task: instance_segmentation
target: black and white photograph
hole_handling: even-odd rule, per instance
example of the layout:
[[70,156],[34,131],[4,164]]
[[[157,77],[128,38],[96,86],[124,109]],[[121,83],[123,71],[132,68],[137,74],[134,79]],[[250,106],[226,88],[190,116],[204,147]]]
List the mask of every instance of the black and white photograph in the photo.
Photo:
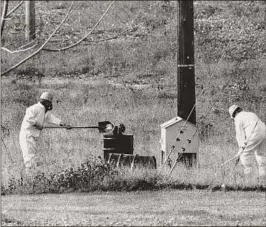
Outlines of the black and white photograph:
[[15,0],[1,0],[1,220],[1,226],[266,226],[266,1],[257,1],[143,0],[138,1],[122,0],[97,1]]

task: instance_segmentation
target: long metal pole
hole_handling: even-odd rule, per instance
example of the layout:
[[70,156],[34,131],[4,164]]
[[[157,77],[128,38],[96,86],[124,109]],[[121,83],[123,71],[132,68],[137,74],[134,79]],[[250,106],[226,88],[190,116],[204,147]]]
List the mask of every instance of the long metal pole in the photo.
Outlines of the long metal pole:
[[179,43],[178,71],[177,82],[178,97],[177,108],[177,115],[184,119],[188,118],[188,122],[196,124],[196,114],[195,107],[191,115],[190,113],[195,104],[196,99],[195,94],[195,84],[194,61],[194,21],[193,0],[179,0],[179,27],[178,31]]
[[27,41],[31,41],[35,39],[36,38],[35,31],[35,0],[27,0],[29,1],[25,1],[25,37]]
[[[96,126],[71,126],[71,129],[80,128],[81,129],[96,128],[98,129],[100,127]],[[66,128],[68,127],[64,126],[45,126],[44,129],[54,129],[61,128],[59,129]]]

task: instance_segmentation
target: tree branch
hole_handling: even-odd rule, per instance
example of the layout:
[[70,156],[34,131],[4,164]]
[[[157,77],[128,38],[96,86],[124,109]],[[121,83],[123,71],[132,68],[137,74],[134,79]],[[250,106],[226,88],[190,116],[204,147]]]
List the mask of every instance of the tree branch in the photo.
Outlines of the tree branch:
[[74,1],[72,1],[71,5],[68,11],[68,12],[65,17],[58,26],[51,34],[48,38],[43,44],[40,48],[39,48],[33,53],[27,57],[22,60],[18,63],[2,73],[1,76],[3,76],[16,68],[31,58],[39,53],[43,48],[50,40],[52,37],[60,28],[69,16],[73,6]]
[[3,50],[11,54],[22,52],[30,50],[34,48],[35,46],[36,48],[37,43],[34,44],[34,45],[24,49],[20,49],[13,51],[9,50],[8,48],[2,47],[1,46],[1,50]]
[[8,0],[5,0],[4,3],[3,10],[2,10],[1,25],[1,36],[2,38],[5,23],[5,19],[8,9]]
[[[138,13],[138,15],[136,15],[134,19],[130,22],[129,28],[125,29],[124,31],[119,34],[117,34],[111,37],[103,39],[93,40],[88,40],[88,42],[93,43],[103,42],[106,41],[116,39],[123,34],[130,30],[132,25],[133,25],[136,20],[137,19],[140,13]],[[60,49],[50,48],[43,48],[43,51],[53,52],[57,52],[61,50]]]
[[[116,39],[121,35],[125,33],[131,29],[129,28],[127,29],[126,29],[122,32],[111,37],[106,38],[102,39],[92,40],[88,40],[88,42],[93,43],[97,43],[111,40]],[[46,48],[41,49],[44,51],[51,52],[59,52],[60,50],[61,49]]]
[[20,3],[11,10],[10,9],[10,13],[9,11],[5,16],[5,18],[9,17],[9,15],[10,15],[21,6],[24,2],[25,1],[21,1]]
[[43,49],[46,51],[50,51],[57,52],[64,51],[76,46],[77,45],[82,42],[85,38],[92,33],[101,21],[107,13],[111,7],[116,1],[116,0],[114,1],[110,4],[106,10],[100,18],[89,32],[78,41],[75,43],[66,47],[59,49]]
[[16,49],[20,50],[28,47],[32,44],[36,43],[36,38],[35,40],[31,40],[31,41],[23,45]]

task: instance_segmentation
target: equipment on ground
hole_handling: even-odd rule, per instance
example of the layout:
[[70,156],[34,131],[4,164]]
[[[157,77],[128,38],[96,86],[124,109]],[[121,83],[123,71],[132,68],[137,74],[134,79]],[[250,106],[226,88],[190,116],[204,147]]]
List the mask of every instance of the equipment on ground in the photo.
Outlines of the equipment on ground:
[[107,163],[114,167],[130,167],[131,171],[132,170],[137,167],[142,168],[156,169],[157,167],[156,160],[155,156],[144,156],[136,154],[137,155],[132,154],[116,153],[108,153],[108,155],[105,159]]
[[103,135],[103,152],[104,160],[110,165],[117,168],[124,167],[128,167],[132,170],[137,167],[145,168],[149,168],[156,169],[156,158],[153,156],[146,156],[135,154],[133,154],[134,147],[133,144],[133,135],[124,135],[125,129],[124,123],[119,125],[120,126],[115,126],[112,132]]
[[124,135],[125,129],[124,123],[118,126],[114,126],[111,122],[107,121],[98,122],[98,126],[47,126],[43,129],[56,129],[60,128],[60,129],[64,128],[69,129],[82,129],[95,128],[99,129],[99,133],[105,133],[103,136],[103,156],[105,161],[109,164],[114,167],[126,167],[126,166],[131,168],[131,170],[137,166],[139,167],[150,168],[156,169],[157,165],[156,164],[156,160],[155,156],[151,156],[133,155],[133,135]]
[[161,141],[160,139],[161,147],[160,164],[162,169],[166,170],[171,174],[175,168],[176,164],[180,162],[185,166],[189,168],[195,166],[196,166],[198,157],[197,156],[199,144],[199,139],[196,127],[195,125],[191,123],[186,121],[180,117],[176,117],[166,122],[161,125]]

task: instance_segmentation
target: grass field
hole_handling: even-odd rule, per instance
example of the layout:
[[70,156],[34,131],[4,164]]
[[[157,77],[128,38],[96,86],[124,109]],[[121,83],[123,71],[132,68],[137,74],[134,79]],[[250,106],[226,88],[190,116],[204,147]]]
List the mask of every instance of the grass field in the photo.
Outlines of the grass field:
[[[56,86],[56,99],[61,101],[55,102],[54,113],[73,125],[95,125],[97,121],[108,120],[116,124],[123,122],[126,126],[126,132],[134,135],[134,154],[153,155],[159,160],[160,148],[160,121],[165,121],[174,115],[174,100],[160,97],[150,88],[128,92],[128,88],[124,86],[120,87],[113,86],[106,82],[91,79],[87,81],[67,82],[52,83],[52,79],[43,82],[38,92],[48,87],[50,91]],[[203,185],[208,185],[214,188],[224,183],[235,188],[239,186],[248,187],[257,186],[256,170],[254,165],[254,180],[245,183],[240,165],[233,171],[233,162],[221,169],[220,164],[235,154],[237,148],[233,141],[234,132],[232,126],[230,126],[232,138],[225,136],[204,135],[199,151],[199,168],[187,170],[179,165],[170,178],[163,173],[159,174],[155,172],[145,171],[140,173],[127,171],[114,178],[108,175],[106,182],[102,183],[100,179],[98,188],[114,190],[113,189],[133,188],[144,180],[155,186],[168,184]],[[71,168],[77,169],[87,158],[93,163],[91,157],[103,156],[103,137],[97,131],[89,130],[51,130],[47,129],[43,131],[43,136],[39,142],[38,156],[40,161],[45,164],[39,169],[47,176]],[[8,179],[20,179],[22,164],[22,159],[18,142],[19,123],[10,131],[10,135],[4,137],[5,144],[3,156],[3,185],[8,189]],[[4,95],[16,89],[8,87],[20,87],[18,93],[22,91],[22,84],[14,84],[7,82],[4,87]],[[11,116],[17,117],[17,123],[23,118],[23,113],[19,108],[17,112],[13,111]],[[22,192],[43,192],[48,190],[28,187],[27,190],[14,190]],[[27,92],[27,95],[32,95],[32,102],[40,93],[35,93]],[[11,164],[7,152],[10,152],[15,165]],[[123,181],[128,181],[127,186],[123,186]],[[63,99],[66,93],[69,99]],[[39,188],[44,183],[38,183]],[[30,89],[28,84],[24,87]],[[11,107],[7,106],[6,111]]]
[[132,193],[118,192],[101,192],[86,194],[80,193],[76,194],[46,195],[14,195],[2,197],[2,226],[53,226],[57,225],[64,226],[167,226],[237,226],[264,226],[266,221],[265,214],[266,204],[266,198],[264,193],[244,192],[223,192],[191,191],[161,190],[163,191],[130,192]]
[[[53,113],[73,125],[94,125],[103,120],[109,120],[115,124],[124,123],[126,127],[126,133],[134,135],[134,154],[159,156],[160,148],[160,124],[176,116],[177,96],[176,83],[178,42],[177,35],[177,4],[173,1],[168,4],[160,1],[128,2],[118,2],[99,26],[81,45],[64,52],[51,52],[43,51],[1,79],[1,119],[2,145],[2,189],[12,192],[44,192],[42,182],[37,189],[29,185],[23,189],[18,182],[21,177],[22,157],[18,142],[18,134],[26,107],[35,103],[43,90],[53,91],[55,98]],[[124,189],[123,184],[133,185],[144,181],[154,185],[167,184],[180,184],[207,185],[215,187],[225,183],[230,186],[243,188],[257,186],[256,168],[253,179],[249,182],[244,181],[240,165],[233,171],[233,162],[221,170],[220,164],[235,154],[237,150],[233,123],[229,117],[227,110],[231,104],[236,103],[248,110],[254,111],[265,121],[266,82],[265,77],[265,31],[264,27],[265,4],[261,2],[233,3],[205,1],[195,3],[195,64],[197,104],[196,106],[198,131],[201,142],[199,150],[199,169],[186,170],[180,165],[172,177],[154,172],[123,172],[114,177],[107,174],[103,183],[100,179],[97,185],[90,189]],[[73,130],[69,131],[63,130],[43,130],[43,137],[39,140],[38,157],[44,164],[40,171],[46,176],[71,168],[77,169],[85,160],[102,155],[102,136],[92,130]],[[80,1],[72,12],[71,17],[46,48],[62,47],[72,43],[91,29],[110,2]],[[65,14],[70,2],[37,2],[37,24],[38,40],[42,42],[60,21]],[[14,50],[24,43],[23,24],[19,23],[24,17],[23,11],[19,11],[12,20],[7,22],[3,38],[3,46]],[[1,57],[1,70],[6,70],[29,53],[10,54],[4,51]],[[211,73],[216,66],[220,56],[226,49],[226,54],[216,69],[212,78],[209,82]],[[117,36],[109,41],[95,41]],[[13,185],[19,190],[12,189]]]

